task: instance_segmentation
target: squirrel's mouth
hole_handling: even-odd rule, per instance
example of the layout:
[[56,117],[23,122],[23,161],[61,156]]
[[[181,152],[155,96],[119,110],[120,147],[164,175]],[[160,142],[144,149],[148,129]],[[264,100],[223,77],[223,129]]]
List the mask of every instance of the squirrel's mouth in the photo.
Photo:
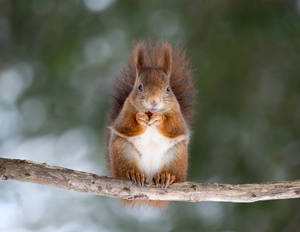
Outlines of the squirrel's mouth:
[[148,109],[148,111],[153,113],[159,111],[160,109],[160,107],[158,106],[150,106],[152,107],[148,107],[147,111]]

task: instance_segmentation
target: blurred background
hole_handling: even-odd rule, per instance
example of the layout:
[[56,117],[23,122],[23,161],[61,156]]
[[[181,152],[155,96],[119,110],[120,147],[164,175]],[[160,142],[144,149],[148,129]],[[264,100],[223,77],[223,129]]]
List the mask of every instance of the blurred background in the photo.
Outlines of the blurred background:
[[[245,183],[290,180],[300,178],[300,1],[287,0],[283,1],[226,1],[176,1],[68,0],[64,1],[0,0],[0,157],[28,159],[36,161],[99,174],[109,174],[104,161],[103,133],[114,79],[121,69],[131,49],[133,41],[150,38],[167,40],[185,47],[192,63],[198,92],[196,115],[192,129],[193,133],[190,149],[189,180],[203,182]],[[300,199],[271,201],[248,204],[218,203],[193,203],[173,202],[167,210],[162,211],[145,208],[126,209],[115,199],[79,193],[26,183],[10,181],[0,183],[0,231],[86,232],[107,231],[265,231],[298,231],[300,226]]]

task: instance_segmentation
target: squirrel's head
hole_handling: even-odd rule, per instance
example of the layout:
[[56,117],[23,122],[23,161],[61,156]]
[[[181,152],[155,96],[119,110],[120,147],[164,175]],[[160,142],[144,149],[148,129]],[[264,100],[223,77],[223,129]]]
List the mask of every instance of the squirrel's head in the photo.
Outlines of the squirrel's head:
[[165,43],[160,47],[160,51],[156,61],[157,65],[155,66],[147,66],[145,50],[142,44],[137,46],[135,50],[135,56],[136,78],[132,91],[130,95],[130,100],[138,111],[145,112],[149,111],[152,112],[165,112],[170,110],[177,102],[176,98],[171,88],[170,84],[170,80],[172,65],[172,50],[169,44]]

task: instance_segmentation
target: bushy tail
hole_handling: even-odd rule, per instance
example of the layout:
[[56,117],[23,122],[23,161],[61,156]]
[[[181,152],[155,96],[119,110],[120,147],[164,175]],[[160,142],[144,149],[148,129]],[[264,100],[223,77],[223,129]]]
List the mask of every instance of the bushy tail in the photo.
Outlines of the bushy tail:
[[149,206],[154,208],[158,208],[162,209],[162,210],[166,208],[168,204],[168,201],[149,200],[148,200],[122,200],[122,204],[127,207],[144,206]]

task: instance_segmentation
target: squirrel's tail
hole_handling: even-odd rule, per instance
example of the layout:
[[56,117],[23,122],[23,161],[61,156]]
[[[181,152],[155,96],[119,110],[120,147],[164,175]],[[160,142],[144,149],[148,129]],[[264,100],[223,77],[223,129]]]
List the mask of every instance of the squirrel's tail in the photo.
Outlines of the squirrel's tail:
[[183,115],[185,120],[189,125],[191,121],[194,114],[194,110],[196,97],[196,90],[194,81],[192,73],[192,69],[189,60],[187,59],[185,50],[178,46],[174,46],[172,54],[172,67],[170,81],[171,81],[170,85],[178,101]]
[[122,200],[122,204],[127,207],[144,206],[149,206],[154,208],[165,209],[167,207],[168,203],[168,201],[149,200],[148,200]]

